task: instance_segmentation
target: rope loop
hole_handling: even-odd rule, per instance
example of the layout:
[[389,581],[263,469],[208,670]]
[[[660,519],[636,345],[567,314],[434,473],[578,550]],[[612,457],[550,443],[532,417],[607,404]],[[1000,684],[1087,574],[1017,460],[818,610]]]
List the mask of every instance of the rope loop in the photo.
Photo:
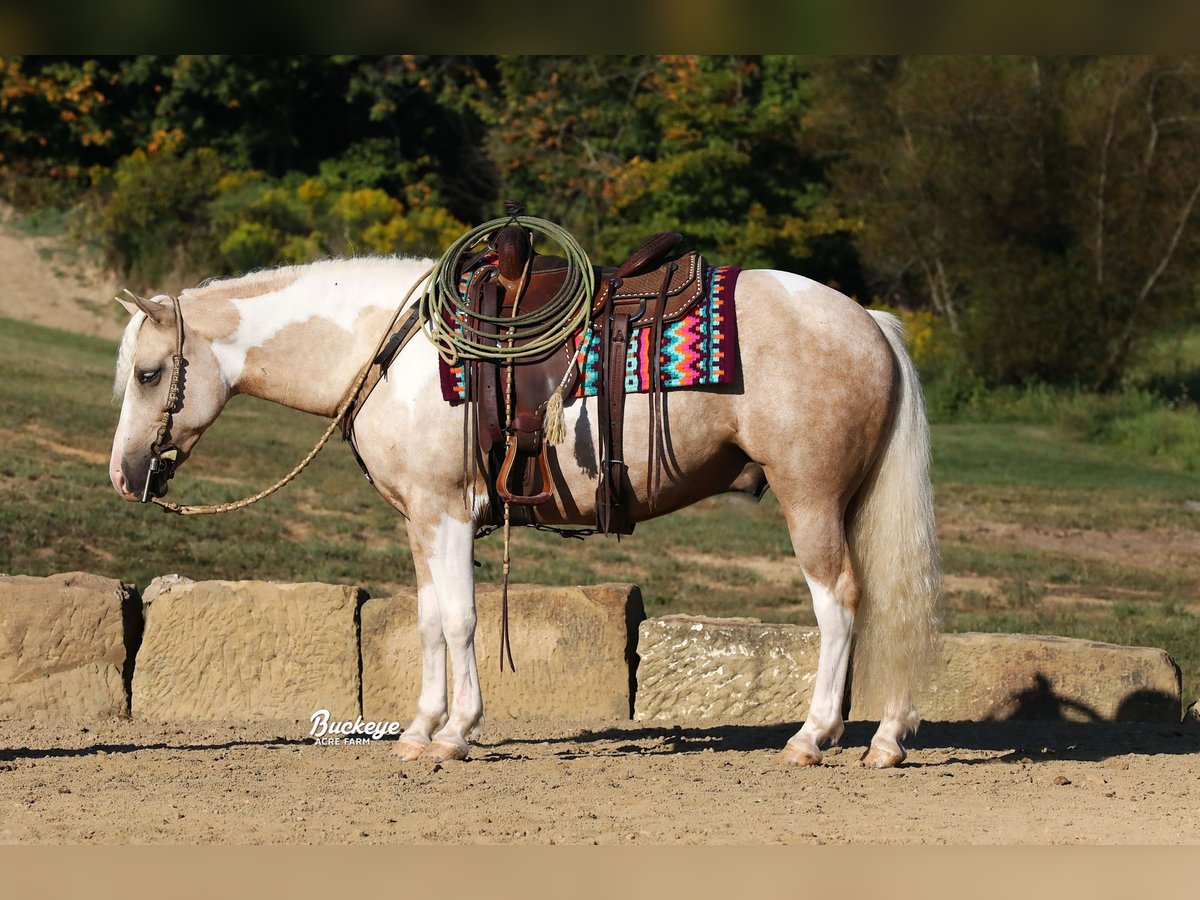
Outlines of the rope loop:
[[[567,230],[549,220],[517,214],[489,221],[467,232],[452,244],[435,265],[421,300],[424,325],[428,338],[444,361],[451,364],[464,359],[494,362],[508,362],[538,357],[562,344],[586,325],[595,288],[595,273],[588,255]],[[502,229],[514,223],[553,241],[561,248],[567,261],[567,274],[561,289],[539,310],[521,314],[490,316],[468,309],[459,292],[459,268],[463,259]],[[498,334],[483,334],[467,320],[503,327]]]

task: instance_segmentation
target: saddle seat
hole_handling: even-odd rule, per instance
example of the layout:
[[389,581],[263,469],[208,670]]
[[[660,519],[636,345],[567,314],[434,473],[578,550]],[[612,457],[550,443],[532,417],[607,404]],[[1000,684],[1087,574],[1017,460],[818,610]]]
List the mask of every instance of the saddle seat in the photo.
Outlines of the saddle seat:
[[[670,254],[683,238],[677,232],[660,232],[648,239],[620,266],[593,266],[597,288],[591,302],[590,320],[596,320],[602,313],[610,292],[613,300],[613,314],[629,314],[631,328],[640,328],[660,317],[668,323],[678,320],[701,298],[705,259],[694,251],[676,258]],[[561,257],[535,253],[526,230],[517,226],[508,226],[495,238],[497,278],[505,290],[501,306],[502,314],[511,314],[526,263],[530,259],[528,283],[520,297],[520,313],[531,313],[544,307],[562,287],[568,271],[568,262]]]

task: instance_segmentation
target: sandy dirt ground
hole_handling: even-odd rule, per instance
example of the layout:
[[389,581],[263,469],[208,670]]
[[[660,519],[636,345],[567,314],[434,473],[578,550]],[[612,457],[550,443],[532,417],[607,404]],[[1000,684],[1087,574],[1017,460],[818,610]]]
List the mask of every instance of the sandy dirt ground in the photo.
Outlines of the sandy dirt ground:
[[317,746],[300,722],[168,725],[115,719],[73,723],[0,722],[0,841],[8,843],[258,843],[797,844],[848,843],[1031,844],[1200,844],[1200,725],[1077,725],[1042,723],[927,723],[913,741],[908,763],[885,773],[864,769],[857,761],[872,732],[867,723],[850,723],[843,750],[812,770],[781,769],[774,757],[795,726],[663,725],[644,723],[507,724],[487,726],[470,760],[450,763],[397,762],[386,741],[359,746]]

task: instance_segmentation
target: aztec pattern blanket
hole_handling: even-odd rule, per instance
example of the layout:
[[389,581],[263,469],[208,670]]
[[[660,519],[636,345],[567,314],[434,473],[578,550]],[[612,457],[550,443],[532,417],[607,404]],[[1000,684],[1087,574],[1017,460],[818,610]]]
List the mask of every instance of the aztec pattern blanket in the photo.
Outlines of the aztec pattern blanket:
[[[708,268],[704,295],[692,310],[678,321],[664,327],[662,344],[659,348],[664,389],[693,388],[730,383],[734,380],[738,364],[734,291],[740,268],[732,266]],[[627,353],[625,387],[627,393],[648,392],[651,388],[653,365],[653,330],[648,326],[634,330]],[[573,346],[582,365],[582,374],[574,396],[597,396],[600,369],[599,337],[589,327],[573,337]],[[463,367],[439,361],[443,399],[456,405],[465,398]],[[580,354],[578,345],[585,335],[588,342]],[[465,294],[465,279],[461,288]]]

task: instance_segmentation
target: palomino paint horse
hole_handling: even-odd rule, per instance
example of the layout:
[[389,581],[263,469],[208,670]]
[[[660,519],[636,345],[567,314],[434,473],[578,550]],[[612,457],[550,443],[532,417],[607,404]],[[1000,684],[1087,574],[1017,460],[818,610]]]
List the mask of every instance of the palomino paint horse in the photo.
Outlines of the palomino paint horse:
[[[791,273],[751,269],[740,274],[735,301],[742,373],[732,389],[673,392],[669,420],[674,476],[665,480],[652,511],[645,495],[649,406],[645,394],[627,397],[625,439],[635,521],[661,515],[720,492],[777,493],[813,602],[821,635],[818,668],[808,717],[780,754],[785,765],[817,765],[843,732],[843,698],[853,635],[856,685],[880,715],[880,725],[863,760],[873,767],[893,767],[906,757],[902,741],[920,722],[911,699],[935,641],[940,574],[930,488],[928,428],[917,375],[904,347],[900,322],[890,315],[865,310],[838,292]],[[441,399],[435,349],[419,336],[405,348],[355,420],[356,444],[380,494],[406,517],[417,577],[423,679],[415,716],[395,747],[401,758],[463,759],[484,711],[475,658],[473,540],[488,492],[479,484],[475,509],[465,509],[461,411]],[[388,258],[335,260],[265,271],[188,290],[178,300],[185,326],[186,387],[170,431],[181,464],[233,394],[249,394],[330,418],[386,327],[399,298],[430,264],[427,260]],[[113,487],[128,501],[139,499],[166,394],[176,340],[176,307],[168,296],[125,303],[132,316],[121,345],[114,389],[123,400],[109,467]],[[567,401],[567,441],[551,449],[556,497],[538,512],[546,523],[586,525],[594,522],[596,417],[593,398]],[[447,692],[446,651],[455,673],[452,699]]]

